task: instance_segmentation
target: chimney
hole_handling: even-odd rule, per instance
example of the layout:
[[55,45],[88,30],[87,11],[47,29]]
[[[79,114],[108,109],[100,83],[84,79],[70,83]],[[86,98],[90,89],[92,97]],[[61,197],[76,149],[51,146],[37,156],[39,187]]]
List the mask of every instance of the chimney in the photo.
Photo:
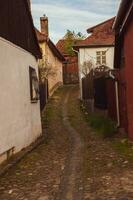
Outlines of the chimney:
[[41,32],[47,36],[48,38],[49,34],[48,22],[48,18],[45,14],[43,17],[40,17],[41,31]]

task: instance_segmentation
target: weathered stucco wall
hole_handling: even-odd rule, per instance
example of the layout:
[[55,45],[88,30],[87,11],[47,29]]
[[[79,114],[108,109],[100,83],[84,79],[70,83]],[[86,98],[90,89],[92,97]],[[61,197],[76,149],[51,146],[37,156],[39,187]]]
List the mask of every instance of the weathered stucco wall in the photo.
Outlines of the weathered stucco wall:
[[57,87],[63,83],[63,77],[62,66],[62,62],[54,55],[49,47],[46,42],[42,43],[41,42],[40,46],[43,52],[43,55],[44,63],[47,63],[52,69],[51,71],[52,73],[48,75],[48,83],[49,95],[51,96],[53,93],[57,88]]
[[38,74],[37,66],[37,62],[35,58],[29,53],[7,41],[1,38],[0,39],[0,90],[1,94],[0,103],[0,158],[0,162],[5,155],[2,154],[14,147],[15,152],[19,151],[33,142],[41,133],[41,127],[40,114],[39,101],[36,103],[31,103],[30,96],[29,72],[29,66],[35,68]]
[[79,53],[79,57],[78,55],[79,61],[79,72],[80,86],[80,90],[81,94],[80,95],[82,100],[82,81],[81,81],[84,76],[82,72],[82,67],[84,62],[90,60],[93,64],[94,67],[98,66],[96,64],[96,52],[99,51],[107,51],[106,54],[106,63],[108,64],[106,64],[109,68],[113,69],[114,65],[114,47],[101,47],[97,48],[80,48]]

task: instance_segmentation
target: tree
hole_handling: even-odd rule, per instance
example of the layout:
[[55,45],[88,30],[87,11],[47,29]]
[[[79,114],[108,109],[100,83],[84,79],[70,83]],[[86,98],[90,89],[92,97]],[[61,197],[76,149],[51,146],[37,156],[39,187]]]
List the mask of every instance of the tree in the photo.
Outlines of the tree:
[[85,60],[82,66],[82,73],[85,77],[86,76],[93,70],[94,66],[92,61],[90,60],[86,61]]
[[87,37],[84,35],[80,32],[79,31],[77,35],[79,39],[85,39]]
[[70,55],[75,55],[75,52],[74,52],[72,47],[79,41],[77,40],[82,40],[86,37],[80,32],[76,34],[75,31],[73,31],[67,30],[67,32],[65,36],[64,35],[65,45],[65,51]]
[[[94,66],[92,61],[90,60],[88,60],[84,62],[82,66],[82,73],[84,76],[83,80],[84,80],[87,87],[87,97],[88,95],[87,99],[88,97],[87,101],[89,102],[87,102],[90,108],[90,111],[93,112],[94,110],[94,92],[93,77],[94,79],[93,74],[93,72]],[[86,91],[86,86],[85,89]]]
[[39,74],[40,80],[41,82],[45,82],[46,78],[47,80],[49,76],[53,76],[52,77],[56,76],[57,72],[56,74],[56,71],[52,65],[46,61],[44,63],[44,60],[42,59],[40,60],[39,61]]

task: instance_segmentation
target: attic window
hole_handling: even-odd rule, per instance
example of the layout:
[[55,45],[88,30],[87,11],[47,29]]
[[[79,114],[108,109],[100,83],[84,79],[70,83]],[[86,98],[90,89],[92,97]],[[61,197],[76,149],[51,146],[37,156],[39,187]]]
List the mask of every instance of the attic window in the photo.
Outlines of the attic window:
[[106,65],[106,51],[97,51],[96,54],[96,64],[99,65]]
[[29,71],[30,85],[30,93],[31,101],[32,103],[36,103],[39,99],[39,85],[37,76],[36,71],[34,68],[30,67],[29,66]]

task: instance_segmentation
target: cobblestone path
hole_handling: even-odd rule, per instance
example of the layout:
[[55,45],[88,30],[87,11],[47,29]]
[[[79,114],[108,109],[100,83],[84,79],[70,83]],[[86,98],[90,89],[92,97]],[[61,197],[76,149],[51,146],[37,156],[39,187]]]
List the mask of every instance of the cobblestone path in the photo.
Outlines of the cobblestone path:
[[[133,200],[133,149],[129,152],[130,156],[128,157],[123,154],[121,154],[113,147],[114,141],[100,138],[95,133],[95,132],[90,129],[85,119],[85,114],[81,111],[78,96],[79,91],[78,86],[66,86],[59,89],[52,97],[47,106],[42,118],[45,138],[45,142],[39,146],[33,151],[30,153],[15,166],[10,170],[4,176],[0,178],[0,200]],[[115,144],[120,144],[119,137],[115,142]]]
[[82,176],[83,156],[83,152],[84,144],[79,133],[74,129],[70,123],[68,113],[68,103],[69,97],[73,91],[72,88],[66,95],[63,105],[62,112],[63,121],[64,127],[68,133],[69,138],[71,146],[70,147],[69,154],[65,168],[64,173],[61,180],[60,187],[58,194],[56,199],[62,200],[71,200],[76,199],[74,200],[79,200],[83,199],[83,189]]
[[68,119],[67,107],[69,96],[73,87],[66,87],[57,91],[51,99],[44,114],[43,118],[43,122],[45,125],[44,134],[46,134],[46,139],[45,143],[39,146],[39,147],[29,154],[19,163],[5,175],[0,179],[0,200],[51,200],[56,199],[61,200],[82,199],[82,189],[83,191],[82,182],[81,168],[82,164],[82,149],[83,145],[81,141],[80,136],[71,126]]

